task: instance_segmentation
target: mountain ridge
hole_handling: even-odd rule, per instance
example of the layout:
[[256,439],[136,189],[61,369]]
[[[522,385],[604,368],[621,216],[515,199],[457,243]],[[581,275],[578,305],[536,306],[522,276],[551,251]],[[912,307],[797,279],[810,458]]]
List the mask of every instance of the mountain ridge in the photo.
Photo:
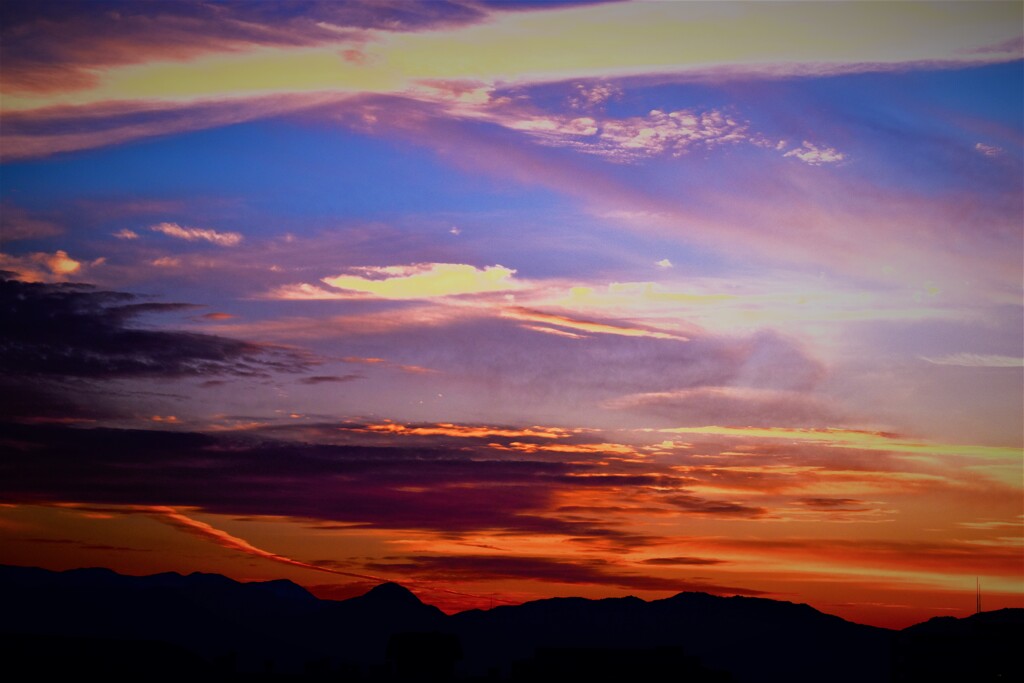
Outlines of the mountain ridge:
[[[633,596],[601,599],[551,598],[447,615],[398,583],[382,583],[360,596],[344,600],[321,600],[291,581],[241,582],[216,574],[179,574],[173,572],[137,577],[95,567],[56,573],[45,569],[0,565],[0,603],[6,608],[0,631],[12,645],[0,661],[14,661],[25,651],[51,643],[68,652],[104,650],[95,642],[116,642],[111,651],[185,652],[242,676],[245,672],[346,672],[345,680],[388,680],[404,657],[423,663],[442,651],[452,653],[447,676],[430,680],[471,680],[494,674],[501,680],[547,680],[543,672],[588,666],[623,672],[631,666],[683,667],[692,681],[819,681],[824,670],[832,682],[890,681],[897,654],[913,664],[922,651],[934,660],[956,650],[950,643],[974,645],[981,623],[986,634],[1017,633],[1024,622],[1024,610],[1001,610],[951,622],[931,620],[900,631],[849,622],[801,603],[740,596],[724,597],[691,591],[649,602]],[[59,660],[44,651],[35,661]],[[143,642],[167,643],[161,650]],[[76,645],[91,638],[89,649]]]

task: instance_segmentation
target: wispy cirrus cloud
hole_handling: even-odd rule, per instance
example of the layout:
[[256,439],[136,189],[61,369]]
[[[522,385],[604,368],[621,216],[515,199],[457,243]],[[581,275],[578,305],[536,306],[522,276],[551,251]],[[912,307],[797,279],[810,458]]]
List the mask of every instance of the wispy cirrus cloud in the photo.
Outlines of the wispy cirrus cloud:
[[5,161],[49,156],[55,153],[96,148],[154,136],[193,131],[240,123],[267,117],[292,114],[329,103],[337,103],[350,95],[343,93],[314,93],[298,95],[255,95],[247,99],[205,100],[197,102],[171,102],[163,100],[104,102],[78,107],[55,104],[42,110],[3,111],[4,127],[0,134],[3,145],[0,155]]
[[519,118],[511,113],[494,115],[495,120],[509,128],[525,132],[544,144],[571,147],[579,151],[604,157],[614,161],[629,162],[648,157],[664,155],[678,157],[695,148],[707,148],[747,141],[749,126],[718,110],[703,111],[685,110],[670,111],[652,110],[647,115],[620,119],[606,118],[602,120],[589,117],[561,118],[546,116],[530,116]]
[[954,585],[962,581],[961,576],[973,576],[979,574],[1003,577],[1020,577],[1020,549],[1009,547],[983,549],[983,544],[962,540],[893,540],[866,538],[855,540],[836,538],[816,538],[796,539],[784,538],[780,539],[717,539],[707,544],[713,548],[722,549],[726,547],[755,549],[782,557],[799,558],[809,563],[828,558],[828,564],[849,566],[855,572],[866,567],[877,567],[917,574],[919,579],[944,582]]
[[699,426],[711,424],[743,424],[749,426],[775,427],[816,425],[822,428],[835,423],[840,417],[829,401],[806,390],[802,391],[733,386],[704,386],[660,392],[651,392],[626,395],[606,402],[605,406],[611,409],[632,411],[643,414],[657,414],[680,423],[687,423]]
[[447,297],[465,297],[458,308],[451,309],[447,315],[453,319],[464,317],[494,316],[523,322],[522,328],[574,339],[583,339],[589,334],[603,334],[683,341],[688,341],[685,335],[623,321],[590,319],[558,314],[486,299],[477,305],[471,300],[472,295],[504,294],[506,301],[512,297],[537,300],[547,298],[550,291],[565,284],[515,278],[516,270],[498,265],[481,268],[465,264],[425,263],[406,266],[366,267],[351,268],[351,274],[321,278],[331,289],[308,283],[287,284],[273,289],[264,296],[271,299],[294,300],[340,300],[366,298],[393,300],[436,300],[442,304]]
[[20,240],[50,237],[62,234],[64,231],[60,226],[53,222],[31,214],[24,209],[9,202],[4,201],[0,206],[0,246],[5,242]]
[[967,353],[966,352],[934,357],[921,357],[921,359],[936,365],[984,368],[1015,368],[1024,367],[1024,358],[1004,355]]
[[[683,341],[689,341],[686,336],[635,326],[620,325],[609,322],[591,321],[543,312],[523,307],[506,307],[501,310],[500,316],[507,318],[531,322],[590,333],[617,335],[631,337],[648,337],[656,339]],[[528,329],[538,330],[537,326],[530,325]],[[549,328],[540,328],[540,331],[553,331]]]
[[235,232],[219,232],[213,229],[189,227],[183,227],[175,223],[164,222],[149,227],[152,231],[188,241],[202,240],[224,247],[237,246],[243,239],[242,234]]
[[195,519],[172,507],[155,505],[140,507],[138,511],[147,513],[186,532],[211,541],[225,548],[263,559],[312,570],[344,576],[381,581],[385,580],[377,577],[338,570],[319,564],[308,563],[257,547],[243,539],[232,535],[205,522]]
[[842,161],[845,155],[830,147],[820,147],[805,141],[802,146],[795,147],[783,139],[772,139],[752,129],[751,124],[734,113],[718,109],[682,109],[670,111],[654,109],[642,115],[616,118],[594,112],[581,117],[578,112],[562,114],[539,111],[522,96],[512,98],[482,84],[451,83],[442,81],[420,84],[403,94],[409,98],[437,104],[448,116],[492,123],[523,134],[541,145],[568,148],[619,163],[633,163],[656,157],[680,157],[696,150],[708,150],[723,146],[743,143],[772,150],[814,166]]
[[[975,6],[894,5],[829,3],[796,9],[755,4],[710,6],[700,3],[612,3],[533,11],[484,11],[440,3],[413,4],[394,22],[380,20],[390,12],[349,3],[329,11],[321,6],[312,13],[339,14],[339,20],[316,21],[299,13],[279,16],[272,10],[232,10],[202,19],[200,6],[169,14],[166,26],[156,27],[146,11],[118,13],[114,20],[96,12],[80,25],[48,22],[30,12],[12,18],[6,47],[14,56],[14,68],[4,68],[4,111],[39,111],[71,105],[84,112],[116,101],[144,109],[153,103],[207,106],[211,100],[247,101],[312,96],[330,91],[335,98],[365,94],[401,95],[415,91],[422,83],[464,81],[517,84],[648,75],[681,78],[766,78],[896,70],[924,63],[939,67],[1018,60],[1020,11],[1011,4],[987,3],[982,12]],[[5,154],[19,156],[44,155],[60,149],[80,149],[167,131],[169,125],[183,131],[208,126],[207,117],[187,117],[183,120],[149,126],[143,131],[130,125],[83,135],[66,131],[15,132],[5,143]],[[645,148],[651,141],[613,124],[610,135],[621,142]],[[834,38],[823,42],[815,36],[825,33]],[[915,26],[909,36],[898,27]],[[815,25],[813,35],[799,27]],[[897,28],[878,32],[879,25]]]
[[784,439],[818,443],[836,448],[857,449],[898,453],[941,456],[949,455],[1018,463],[1021,449],[1010,446],[997,446],[945,443],[940,443],[908,438],[902,435],[877,431],[833,428],[734,427],[714,426],[695,426],[660,429],[665,433],[688,434],[701,434],[728,437],[744,437],[764,439]]

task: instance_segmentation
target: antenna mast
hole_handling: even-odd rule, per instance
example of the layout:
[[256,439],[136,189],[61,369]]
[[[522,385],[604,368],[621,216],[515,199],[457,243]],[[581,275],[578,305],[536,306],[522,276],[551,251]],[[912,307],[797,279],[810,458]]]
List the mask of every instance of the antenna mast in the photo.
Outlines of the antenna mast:
[[980,578],[976,576],[976,614],[981,612],[981,601],[980,582]]

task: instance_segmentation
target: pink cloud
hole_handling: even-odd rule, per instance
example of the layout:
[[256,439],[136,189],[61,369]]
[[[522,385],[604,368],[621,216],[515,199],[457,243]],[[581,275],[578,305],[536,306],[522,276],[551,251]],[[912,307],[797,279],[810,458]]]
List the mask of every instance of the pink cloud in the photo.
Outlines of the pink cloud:
[[221,232],[211,229],[188,227],[183,227],[175,223],[164,222],[150,227],[152,231],[159,232],[172,237],[189,241],[203,240],[221,246],[227,247],[239,245],[243,238],[240,233],[232,232]]
[[824,164],[838,163],[846,158],[844,154],[831,147],[820,147],[808,141],[804,141],[800,147],[794,148],[784,153],[783,157],[794,157],[807,164],[813,166],[818,166]]
[[0,207],[0,245],[4,242],[28,239],[36,239],[55,236],[64,233],[63,229],[55,223],[32,215],[27,211],[5,201]]
[[997,157],[1003,155],[1005,151],[1003,148],[997,146],[984,144],[984,143],[979,142],[975,144],[974,149],[983,155],[989,157]]
[[807,391],[711,386],[668,391],[632,394],[608,401],[606,407],[618,410],[626,410],[645,415],[655,414],[667,418],[680,425],[739,424],[750,426],[828,426],[838,424],[838,412],[825,400]]

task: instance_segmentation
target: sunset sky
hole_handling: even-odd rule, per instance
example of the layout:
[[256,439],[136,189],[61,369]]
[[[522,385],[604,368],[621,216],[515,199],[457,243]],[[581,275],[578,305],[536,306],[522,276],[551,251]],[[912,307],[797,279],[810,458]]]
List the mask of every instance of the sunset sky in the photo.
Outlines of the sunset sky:
[[62,569],[101,565],[125,573],[215,571],[239,580],[291,579],[323,597],[345,598],[392,579],[448,611],[564,595],[660,598],[688,590],[792,600],[863,623],[900,627],[938,615],[968,616],[979,578],[985,609],[1024,605],[1024,9],[1020,2],[898,3],[400,1],[208,2],[5,2],[0,9],[0,271],[0,563]]

